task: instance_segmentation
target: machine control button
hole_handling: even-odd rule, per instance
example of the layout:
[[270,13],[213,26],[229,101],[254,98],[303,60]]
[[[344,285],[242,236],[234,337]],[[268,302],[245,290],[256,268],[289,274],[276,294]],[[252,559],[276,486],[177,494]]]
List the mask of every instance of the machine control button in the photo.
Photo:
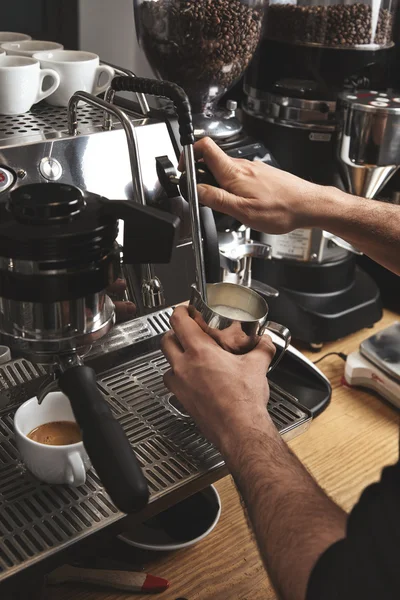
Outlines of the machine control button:
[[3,167],[0,167],[0,193],[4,192],[5,191],[9,188],[10,188],[13,182],[14,178],[12,172],[7,169]]
[[62,173],[62,169],[61,165],[55,158],[49,157],[45,157],[40,161],[39,168],[40,174],[47,180],[52,182],[57,181],[61,177]]

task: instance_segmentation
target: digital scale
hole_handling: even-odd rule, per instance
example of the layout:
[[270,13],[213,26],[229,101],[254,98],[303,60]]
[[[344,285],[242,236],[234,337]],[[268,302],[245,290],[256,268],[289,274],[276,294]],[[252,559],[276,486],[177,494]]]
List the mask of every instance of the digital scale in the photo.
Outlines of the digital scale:
[[344,376],[346,383],[352,386],[359,386],[369,388],[376,392],[396,407],[400,409],[400,322],[395,322],[394,324],[363,341],[360,346],[359,350],[352,353],[347,357]]

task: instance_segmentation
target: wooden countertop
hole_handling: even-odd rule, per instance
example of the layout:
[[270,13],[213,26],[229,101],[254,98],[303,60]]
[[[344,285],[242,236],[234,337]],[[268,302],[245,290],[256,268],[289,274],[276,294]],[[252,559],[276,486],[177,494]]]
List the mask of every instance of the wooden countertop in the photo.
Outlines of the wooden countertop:
[[[395,410],[381,401],[371,393],[346,387],[341,384],[344,362],[338,357],[333,356],[327,358],[318,365],[331,381],[333,388],[332,402],[328,409],[313,422],[309,431],[291,442],[290,446],[322,486],[346,511],[350,510],[365,487],[379,478],[382,467],[397,460],[399,447],[398,434],[398,416]],[[171,586],[169,590],[158,596],[164,600],[275,600],[276,596],[266,575],[255,544],[246,522],[235,487],[229,476],[215,484],[222,498],[222,514],[219,524],[210,536],[193,548],[169,554],[146,565],[146,571],[170,580]],[[49,589],[48,600],[141,600],[149,596],[118,593],[75,585],[65,585]],[[348,353],[356,349],[361,341],[376,331],[385,328],[399,316],[386,311],[382,320],[371,330],[364,330],[345,339],[325,346],[320,354],[305,353],[315,360],[329,351],[342,351]]]

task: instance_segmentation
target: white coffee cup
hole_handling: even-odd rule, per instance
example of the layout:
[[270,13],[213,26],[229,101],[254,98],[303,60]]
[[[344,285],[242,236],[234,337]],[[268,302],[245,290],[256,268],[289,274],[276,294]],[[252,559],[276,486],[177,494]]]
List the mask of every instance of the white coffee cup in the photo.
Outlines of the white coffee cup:
[[14,430],[18,449],[24,463],[31,473],[44,482],[52,484],[67,484],[75,486],[84,485],[86,478],[86,472],[90,467],[90,460],[84,448],[83,442],[67,445],[56,446],[43,444],[32,440],[28,437],[32,430],[46,423],[61,421],[75,421],[74,415],[68,399],[62,392],[51,392],[44,398],[43,403],[39,405],[36,397],[29,400],[19,407],[14,418]]
[[0,60],[6,56],[6,54],[5,50],[3,50],[0,46]]
[[28,56],[32,57],[35,53],[43,51],[62,50],[64,45],[54,42],[50,41],[30,40],[21,40],[23,41],[18,41],[3,43],[0,46],[2,50],[6,52],[10,56]]
[[[39,61],[30,57],[10,56],[0,57],[0,114],[5,115],[17,115],[25,113],[29,111],[33,105],[39,102],[51,94],[58,88],[60,81],[58,73],[50,69],[41,69]],[[43,82],[46,77],[52,78],[52,84],[43,91]]]
[[[43,68],[50,68],[56,70],[60,76],[61,80],[59,88],[53,94],[47,98],[46,102],[52,105],[66,107],[73,94],[77,91],[84,91],[92,94],[97,95],[106,90],[110,84],[115,72],[110,66],[100,64],[98,55],[89,52],[79,51],[58,50],[54,51],[34,53],[33,57],[39,60]],[[100,86],[100,78],[104,73],[106,76],[106,81]]]
[[6,32],[0,31],[0,44],[8,42],[27,40],[31,40],[32,39],[29,35],[21,33],[15,32]]

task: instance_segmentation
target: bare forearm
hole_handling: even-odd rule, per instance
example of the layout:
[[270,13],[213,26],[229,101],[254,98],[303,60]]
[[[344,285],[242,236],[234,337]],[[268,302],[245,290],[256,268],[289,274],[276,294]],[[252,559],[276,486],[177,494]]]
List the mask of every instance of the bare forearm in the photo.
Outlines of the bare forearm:
[[371,258],[397,274],[400,274],[400,207],[390,204],[349,195],[335,188],[321,187],[322,197],[312,204],[307,219],[310,226],[323,228],[353,244],[357,248]]
[[281,439],[270,419],[265,416],[265,422],[250,431],[241,431],[224,444],[223,452],[248,510],[263,560],[270,576],[282,600],[304,600],[308,581],[311,571],[319,556],[331,545],[345,536],[346,514],[327,497]]

